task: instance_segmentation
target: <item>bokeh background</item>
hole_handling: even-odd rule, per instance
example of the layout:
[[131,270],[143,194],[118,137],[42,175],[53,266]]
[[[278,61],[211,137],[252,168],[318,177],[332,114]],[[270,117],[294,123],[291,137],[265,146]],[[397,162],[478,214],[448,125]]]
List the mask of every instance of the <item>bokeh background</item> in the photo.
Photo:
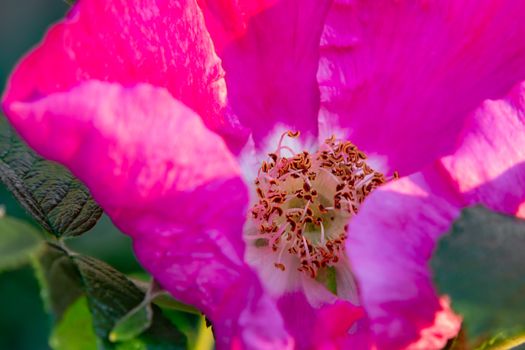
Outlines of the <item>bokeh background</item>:
[[[49,350],[48,341],[52,318],[45,312],[39,293],[38,284],[29,265],[14,271],[0,272],[0,350]],[[8,75],[16,63],[28,50],[39,42],[50,25],[63,17],[69,7],[63,0],[0,0],[0,84],[3,92]],[[102,259],[124,273],[137,273],[141,270],[132,253],[130,240],[113,226],[107,217],[103,217],[95,227],[80,238],[73,238],[68,241],[68,246],[77,251]],[[0,183],[0,205],[4,206],[7,214],[30,221],[31,219],[8,192]],[[57,69],[60,67],[51,67],[48,69]]]

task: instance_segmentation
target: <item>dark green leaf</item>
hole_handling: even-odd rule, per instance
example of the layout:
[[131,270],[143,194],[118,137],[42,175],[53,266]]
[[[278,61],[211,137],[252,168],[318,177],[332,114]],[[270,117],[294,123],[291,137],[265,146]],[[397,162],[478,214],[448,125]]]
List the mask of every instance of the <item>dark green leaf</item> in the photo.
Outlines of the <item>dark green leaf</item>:
[[[145,349],[184,349],[186,344],[186,337],[174,327],[157,306],[151,305],[153,314],[150,325],[139,337],[125,342],[111,343],[108,336],[117,323],[144,301],[145,294],[123,274],[101,261],[85,256],[74,254],[61,247],[48,243],[45,253],[35,263],[40,280],[45,288],[46,299],[54,312],[59,318],[63,318],[64,312],[82,295],[86,296],[92,317],[95,334],[101,339],[101,347],[108,349],[130,349],[145,346]],[[140,332],[135,328],[135,333]]]
[[454,223],[451,234],[442,237],[431,263],[434,273],[436,283],[440,291],[451,296],[454,309],[463,315],[466,334],[471,343],[477,343],[481,340],[490,338],[498,333],[515,334],[525,330],[525,304],[523,300],[525,293],[525,255],[523,251],[525,244],[525,221],[516,218],[495,213],[480,206],[464,209],[460,218]]
[[201,323],[205,317],[201,314],[198,315],[172,309],[163,309],[163,314],[170,319],[170,320],[176,327],[178,329],[185,334],[187,341],[187,349],[196,349],[195,344],[200,334]]
[[5,269],[14,268],[24,264],[30,262],[32,256],[39,252],[40,249],[43,248],[43,240],[37,230],[30,225],[14,218],[0,216],[0,271]]
[[97,338],[93,330],[92,317],[88,307],[86,297],[79,297],[66,311],[62,319],[54,329],[49,342],[53,350],[84,350],[97,349]]
[[42,227],[58,237],[80,235],[93,227],[102,214],[102,210],[94,201],[85,186],[63,167],[55,163],[43,159],[38,156],[22,142],[9,125],[4,117],[0,115],[0,179],[14,195],[24,208],[29,211]]
[[97,335],[103,338],[108,338],[110,332],[118,321],[143,300],[144,295],[127,277],[103,262],[97,260],[89,257],[81,256],[75,256],[74,260],[79,269],[83,281],[84,289],[87,294],[90,307],[94,317],[95,328]]
[[[89,304],[94,318],[95,332],[103,339],[109,339],[110,333],[118,322],[143,301],[146,294],[137,287],[124,275],[103,262],[84,256],[75,256],[74,258],[82,277]],[[162,314],[161,310],[152,304],[153,314],[151,325],[143,335],[144,339],[147,339],[148,347],[153,346],[160,349],[184,349],[186,342],[185,336],[172,325]]]

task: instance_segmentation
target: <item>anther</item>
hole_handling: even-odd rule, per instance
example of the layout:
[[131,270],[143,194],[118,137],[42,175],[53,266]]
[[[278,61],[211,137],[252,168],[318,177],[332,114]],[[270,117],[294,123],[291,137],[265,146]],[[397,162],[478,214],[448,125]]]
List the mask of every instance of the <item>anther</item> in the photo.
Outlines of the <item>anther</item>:
[[[336,264],[344,252],[344,244],[347,233],[349,220],[357,213],[361,204],[368,194],[384,183],[399,176],[396,171],[388,180],[365,163],[366,155],[350,142],[337,140],[334,135],[325,141],[314,154],[307,151],[297,152],[283,144],[285,137],[299,137],[299,132],[289,131],[282,134],[275,151],[268,154],[270,159],[262,162],[255,182],[256,186],[257,201],[250,212],[252,218],[257,224],[258,231],[253,241],[256,247],[262,248],[267,247],[279,255],[273,266],[284,272],[286,268],[280,259],[285,252],[297,258],[297,269],[315,279],[319,269]],[[292,154],[288,157],[281,155],[283,148]],[[258,244],[263,239],[267,244]]]
[[285,271],[285,265],[281,263],[274,263],[274,266],[282,271]]

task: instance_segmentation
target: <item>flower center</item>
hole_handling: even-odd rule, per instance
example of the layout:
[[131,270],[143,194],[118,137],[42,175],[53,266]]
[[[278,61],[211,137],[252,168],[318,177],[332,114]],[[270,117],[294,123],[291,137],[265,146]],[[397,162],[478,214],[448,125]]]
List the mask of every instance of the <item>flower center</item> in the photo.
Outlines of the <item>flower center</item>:
[[[338,140],[333,136],[325,140],[316,153],[311,154],[306,151],[297,153],[289,147],[282,145],[285,137],[296,138],[300,133],[290,131],[283,134],[274,153],[270,153],[268,161],[263,161],[255,181],[257,200],[250,213],[258,230],[248,238],[253,239],[256,247],[271,247],[277,257],[274,266],[282,271],[294,267],[314,278],[318,277],[320,269],[334,266],[344,252],[344,243],[347,236],[348,223],[352,216],[356,215],[361,204],[369,193],[387,181],[384,175],[372,169],[366,162],[366,155],[350,142]],[[286,266],[282,258],[285,253],[296,257],[297,266]],[[290,153],[290,157],[282,156],[285,152]]]

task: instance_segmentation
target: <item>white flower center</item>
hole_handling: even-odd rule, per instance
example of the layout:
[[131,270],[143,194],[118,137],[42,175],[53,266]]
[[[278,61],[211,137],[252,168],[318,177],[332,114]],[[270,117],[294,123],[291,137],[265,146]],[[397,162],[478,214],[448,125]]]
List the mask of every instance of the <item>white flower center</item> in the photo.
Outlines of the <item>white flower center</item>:
[[[366,155],[349,141],[341,141],[333,137],[326,140],[315,153],[311,154],[306,151],[298,153],[282,143],[285,137],[296,138],[300,133],[287,132],[282,135],[275,152],[270,153],[268,161],[263,161],[255,181],[257,200],[249,214],[256,229],[244,234],[248,242],[259,248],[271,249],[275,254],[273,264],[279,270],[295,269],[304,273],[313,278],[318,278],[323,269],[333,267],[344,254],[344,243],[347,236],[348,222],[358,211],[361,204],[369,193],[387,181],[383,174],[376,171],[366,164]],[[284,254],[292,255],[293,259],[283,259]]]

